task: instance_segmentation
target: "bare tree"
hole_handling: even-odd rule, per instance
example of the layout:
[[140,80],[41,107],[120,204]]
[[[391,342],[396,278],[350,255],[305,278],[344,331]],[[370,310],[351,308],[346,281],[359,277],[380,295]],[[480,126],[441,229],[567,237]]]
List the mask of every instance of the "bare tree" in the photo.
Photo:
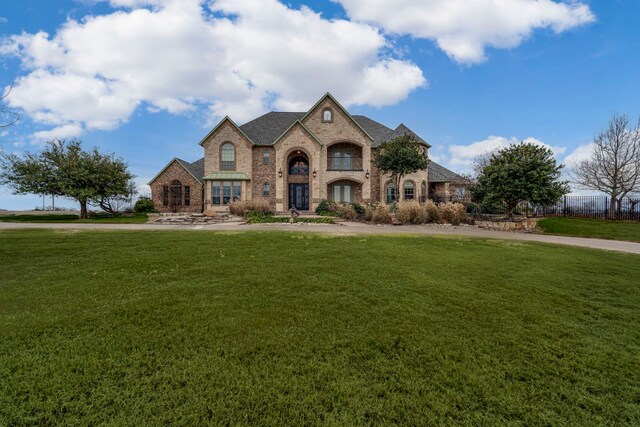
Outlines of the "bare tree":
[[634,129],[629,128],[629,119],[627,115],[614,114],[607,127],[594,138],[594,148],[590,158],[582,161],[573,167],[571,177],[580,187],[604,192],[610,196],[609,216],[616,216],[616,206],[620,206],[623,198],[631,193],[640,191],[640,119]]
[[9,95],[14,85],[11,85],[6,92],[0,95],[0,129],[8,127],[16,123],[20,119],[20,115],[16,112],[9,108],[5,101]]

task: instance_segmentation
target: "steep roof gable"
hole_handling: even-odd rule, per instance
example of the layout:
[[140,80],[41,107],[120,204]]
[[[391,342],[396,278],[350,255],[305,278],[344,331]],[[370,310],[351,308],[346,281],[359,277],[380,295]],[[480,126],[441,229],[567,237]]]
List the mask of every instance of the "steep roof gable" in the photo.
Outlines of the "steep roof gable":
[[273,144],[279,138],[298,120],[302,118],[305,114],[304,112],[270,112],[240,126],[240,129],[253,140],[256,145],[263,146],[268,146]]
[[187,162],[179,158],[175,157],[170,161],[167,164],[157,175],[148,182],[148,185],[150,185],[157,179],[175,162],[181,166],[195,179],[200,183],[202,183],[202,178],[204,174],[204,158],[198,160],[192,163]]
[[305,115],[299,120],[303,122],[327,99],[330,99],[343,113],[347,117],[348,117],[353,124],[367,136],[370,140],[374,141],[374,139],[354,118],[329,92],[327,92],[324,96],[312,106]]
[[322,145],[322,144],[314,134],[312,131],[307,128],[301,120],[297,120],[288,127],[273,143],[274,145],[278,143],[287,133],[297,125],[299,125],[314,141],[320,145]]
[[253,145],[255,144],[249,136],[248,137],[239,126],[237,126],[235,122],[227,116],[225,116],[198,144],[202,146],[206,140],[207,140],[212,136],[222,127],[225,122],[228,122],[235,128]]

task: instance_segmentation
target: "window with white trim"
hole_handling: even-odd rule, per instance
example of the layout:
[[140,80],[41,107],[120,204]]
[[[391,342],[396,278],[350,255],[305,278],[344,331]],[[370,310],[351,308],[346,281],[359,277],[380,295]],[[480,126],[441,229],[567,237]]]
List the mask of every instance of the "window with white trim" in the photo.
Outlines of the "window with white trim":
[[415,196],[415,184],[411,181],[406,181],[404,184],[404,200],[414,200]]
[[235,170],[235,148],[233,144],[229,142],[227,142],[222,145],[221,150],[220,159],[221,157],[220,170]]
[[211,181],[212,188],[211,199],[211,205],[226,205],[230,203],[241,199],[241,181]]

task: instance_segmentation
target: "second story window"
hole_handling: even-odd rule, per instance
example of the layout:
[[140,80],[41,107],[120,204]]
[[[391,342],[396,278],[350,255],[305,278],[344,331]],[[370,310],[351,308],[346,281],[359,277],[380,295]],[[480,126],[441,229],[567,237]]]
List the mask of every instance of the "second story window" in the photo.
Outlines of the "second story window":
[[221,157],[220,170],[226,170],[228,171],[236,169],[235,162],[235,148],[233,144],[227,142],[222,145],[221,150]]
[[328,123],[333,122],[333,113],[331,109],[329,108],[327,108],[323,110],[322,115],[322,122],[324,123]]
[[262,153],[263,157],[263,165],[269,165],[270,161],[270,154],[269,150],[265,149]]

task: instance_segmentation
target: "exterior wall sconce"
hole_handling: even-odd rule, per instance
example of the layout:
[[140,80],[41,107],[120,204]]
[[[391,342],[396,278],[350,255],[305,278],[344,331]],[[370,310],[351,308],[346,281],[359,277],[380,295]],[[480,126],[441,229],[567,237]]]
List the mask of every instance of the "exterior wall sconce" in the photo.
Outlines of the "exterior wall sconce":
[[367,170],[365,174],[365,178],[368,179],[369,179],[370,175],[369,170]]
[[278,177],[281,178],[282,178],[283,174],[282,170],[281,168],[278,172]]
[[317,174],[317,170],[315,169],[314,168],[312,175],[313,173],[313,178],[316,178]]

